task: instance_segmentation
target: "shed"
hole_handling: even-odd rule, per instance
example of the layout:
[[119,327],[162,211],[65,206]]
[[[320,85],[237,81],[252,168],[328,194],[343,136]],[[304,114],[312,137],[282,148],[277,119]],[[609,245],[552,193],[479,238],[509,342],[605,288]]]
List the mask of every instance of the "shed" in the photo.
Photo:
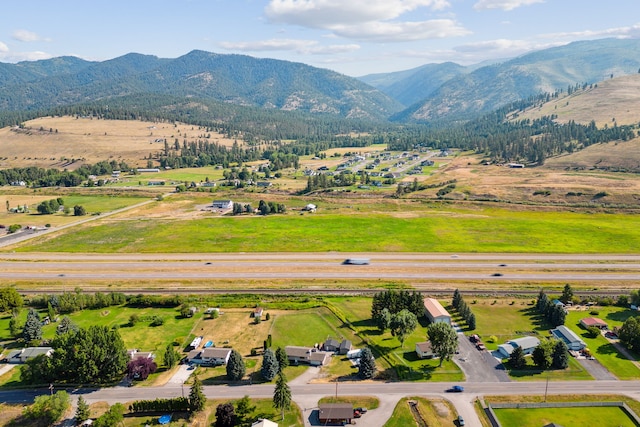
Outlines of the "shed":
[[340,344],[338,351],[339,355],[346,355],[352,348],[353,347],[351,341],[349,340],[344,339]]
[[436,299],[430,298],[424,298],[423,303],[424,303],[425,311],[427,317],[431,323],[443,322],[451,325],[451,316],[447,311]]
[[586,343],[575,333],[567,327],[565,325],[561,325],[556,328],[551,330],[551,333],[556,337],[564,341],[569,349],[570,350],[578,351],[583,349],[586,347]]
[[329,351],[333,352],[338,350],[340,346],[340,343],[336,339],[330,338],[324,342],[322,349],[325,351]]
[[319,420],[321,424],[350,424],[353,417],[353,405],[348,403],[326,403],[322,404],[319,404]]
[[257,307],[253,310],[252,315],[255,318],[259,318],[262,316],[263,312],[263,308],[261,307]]
[[434,357],[434,354],[432,349],[432,345],[430,341],[426,341],[424,342],[420,342],[416,343],[415,348],[415,350],[419,358],[423,359],[426,358],[430,358]]

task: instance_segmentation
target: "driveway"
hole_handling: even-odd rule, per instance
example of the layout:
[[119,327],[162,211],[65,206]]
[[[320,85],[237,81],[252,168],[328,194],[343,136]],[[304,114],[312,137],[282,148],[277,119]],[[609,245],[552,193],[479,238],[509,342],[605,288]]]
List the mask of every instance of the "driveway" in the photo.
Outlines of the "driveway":
[[509,377],[500,360],[492,356],[491,352],[486,350],[482,351],[478,350],[463,333],[458,332],[459,350],[459,354],[454,355],[454,362],[461,368],[465,375],[467,382],[506,382],[510,381]]
[[189,377],[194,371],[193,369],[189,369],[189,364],[183,364],[179,365],[176,371],[171,378],[167,381],[167,385],[182,385]]

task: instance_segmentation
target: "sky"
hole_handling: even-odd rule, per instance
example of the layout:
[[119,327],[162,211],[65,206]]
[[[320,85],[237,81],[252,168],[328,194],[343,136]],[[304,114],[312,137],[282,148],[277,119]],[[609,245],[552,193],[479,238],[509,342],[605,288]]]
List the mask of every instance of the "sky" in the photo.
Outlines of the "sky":
[[237,54],[299,62],[356,77],[371,74],[406,70],[430,63],[454,62],[465,65],[511,58],[532,51],[577,41],[611,37],[624,38],[640,38],[640,0],[615,0],[610,3],[601,0],[108,0],[3,0],[0,10],[0,62],[12,63],[63,56],[76,56],[87,60],[102,61],[133,52],[167,58],[176,58],[196,49],[223,54]]

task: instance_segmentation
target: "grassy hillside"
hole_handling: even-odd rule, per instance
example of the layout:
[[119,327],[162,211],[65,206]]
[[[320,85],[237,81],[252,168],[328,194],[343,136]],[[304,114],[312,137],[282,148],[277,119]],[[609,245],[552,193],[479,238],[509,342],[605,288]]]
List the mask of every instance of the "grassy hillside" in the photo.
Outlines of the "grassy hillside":
[[[172,148],[176,138],[181,145],[185,138],[192,141],[201,135],[210,134],[209,142],[231,146],[234,141],[216,133],[204,131],[193,125],[137,121],[133,120],[104,120],[66,116],[64,117],[43,117],[25,122],[24,129],[7,127],[0,129],[0,168],[36,166],[47,168],[63,168],[73,169],[84,163],[92,164],[104,160],[124,161],[131,166],[146,167],[148,155],[164,150],[164,139]],[[82,159],[83,161],[68,165],[69,159]]]
[[597,84],[558,99],[551,100],[540,107],[531,108],[518,115],[517,119],[536,119],[544,116],[557,115],[557,122],[566,123],[572,120],[579,123],[587,124],[594,120],[599,128],[604,126],[625,125],[637,124],[640,120],[640,73],[606,80]]

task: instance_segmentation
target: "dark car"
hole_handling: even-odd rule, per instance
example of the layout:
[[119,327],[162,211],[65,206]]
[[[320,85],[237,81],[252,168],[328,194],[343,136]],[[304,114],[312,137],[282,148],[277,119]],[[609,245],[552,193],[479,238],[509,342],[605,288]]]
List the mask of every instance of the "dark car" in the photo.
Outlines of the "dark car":
[[363,407],[358,407],[353,410],[356,411],[357,411],[361,413],[362,414],[363,414],[367,412],[367,408]]
[[445,390],[448,392],[462,392],[464,391],[464,387],[459,385],[455,385],[449,389]]
[[495,277],[499,277],[504,275],[501,273],[493,273],[492,276]]

